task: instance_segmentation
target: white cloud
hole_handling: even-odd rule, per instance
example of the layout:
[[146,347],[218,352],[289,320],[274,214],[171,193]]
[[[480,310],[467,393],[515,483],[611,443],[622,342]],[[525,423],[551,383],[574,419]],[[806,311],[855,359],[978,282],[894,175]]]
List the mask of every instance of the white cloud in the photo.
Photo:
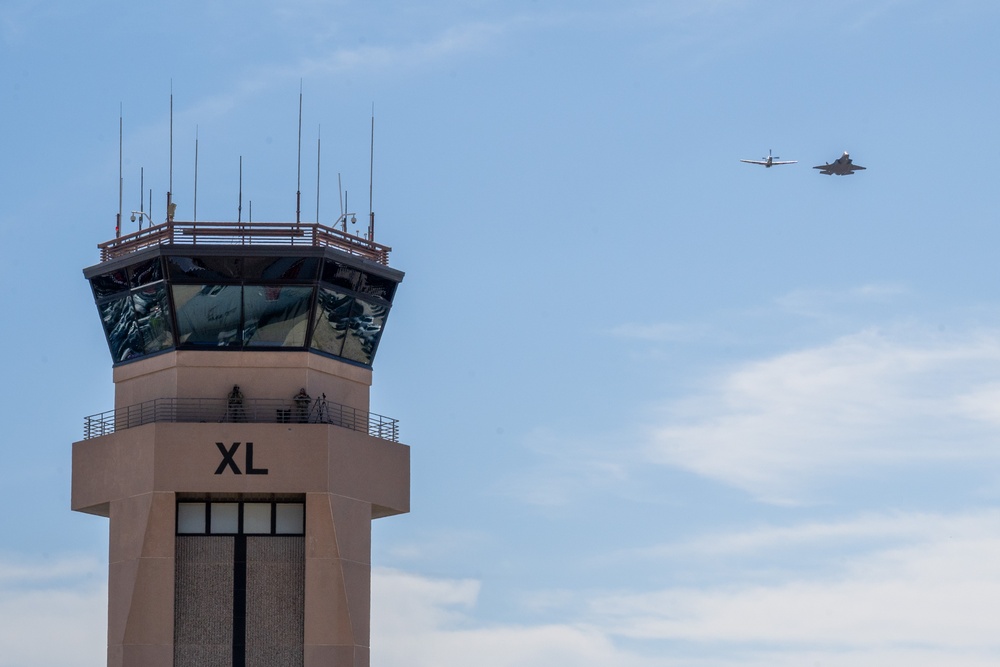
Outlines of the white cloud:
[[476,621],[474,612],[480,583],[469,580],[430,579],[394,570],[376,569],[373,573],[372,598],[372,663],[387,667],[465,667],[472,664],[482,667],[550,667],[554,665],[572,665],[576,667],[604,667],[611,664],[620,667],[650,667],[655,664],[617,648],[606,633],[592,626],[564,623],[532,625],[502,624],[485,625]]
[[991,446],[1000,436],[994,405],[1000,390],[994,379],[1000,375],[1000,332],[991,331],[959,338],[932,337],[913,332],[868,330],[816,347],[744,364],[723,375],[701,395],[667,405],[661,424],[650,430],[647,454],[655,462],[677,466],[746,490],[762,499],[775,502],[796,501],[816,479],[850,474],[863,467],[947,461],[968,463],[997,460],[997,449]]
[[[580,667],[751,666],[893,667],[897,665],[971,667],[990,664],[1000,652],[995,626],[1000,603],[1000,510],[961,514],[871,514],[856,519],[778,528],[768,527],[676,545],[675,551],[697,560],[698,551],[729,550],[736,576],[729,583],[694,587],[675,586],[653,591],[594,593],[578,589],[543,622],[485,622],[480,603],[483,581],[434,578],[376,567],[372,583],[372,662],[386,667],[549,667],[557,663]],[[54,565],[46,578],[43,568],[0,563],[0,666],[103,665],[106,624],[106,589],[93,561],[75,570],[66,563]],[[875,546],[852,553],[836,571],[797,570],[778,580],[762,583],[751,570],[738,565],[743,554],[768,552],[774,557],[803,543],[818,545],[841,539],[870,540]]]
[[856,551],[859,545],[884,544],[909,545],[923,543],[931,537],[968,540],[984,534],[1000,534],[1000,509],[959,515],[908,512],[868,513],[854,518],[828,522],[815,521],[786,526],[761,525],[736,532],[703,535],[678,543],[671,543],[621,552],[615,559],[661,560],[667,558],[700,559],[707,557],[719,559],[740,558],[804,548],[831,551],[835,549]]
[[[490,667],[549,665],[675,665],[777,667],[820,665],[828,667],[895,667],[899,665],[973,667],[990,664],[1000,652],[995,625],[1000,605],[1000,511],[990,510],[960,514],[870,514],[853,519],[719,535],[668,549],[694,562],[717,548],[728,549],[734,574],[725,582],[696,587],[672,586],[658,590],[594,594],[602,582],[591,582],[590,589],[548,593],[558,603],[548,606],[549,621],[536,624],[487,624],[479,620],[479,582],[426,578],[393,570],[376,570],[373,580],[373,664],[448,667],[473,663]],[[836,539],[862,542],[842,558],[838,568],[798,568],[763,583],[760,573],[740,560],[748,553],[765,553],[775,562],[804,544],[822,548]]]
[[68,665],[83,667],[100,667],[106,664],[107,628],[107,600],[106,571],[93,559],[59,561],[51,565],[27,564],[0,562],[0,667],[61,667]]
[[[994,623],[1000,612],[1000,513],[990,511],[957,515],[898,515],[862,518],[857,521],[802,526],[802,532],[763,530],[757,539],[743,534],[737,542],[754,545],[771,544],[775,553],[803,541],[828,539],[832,534],[870,536],[874,528],[900,522],[905,540],[852,555],[838,571],[822,575],[797,572],[771,584],[743,583],[695,588],[675,588],[624,595],[612,595],[592,600],[590,620],[606,628],[610,634],[650,642],[682,642],[709,656],[734,649],[756,657],[738,664],[883,665],[980,665],[1000,654],[1000,644]],[[718,542],[735,542],[723,536]]]

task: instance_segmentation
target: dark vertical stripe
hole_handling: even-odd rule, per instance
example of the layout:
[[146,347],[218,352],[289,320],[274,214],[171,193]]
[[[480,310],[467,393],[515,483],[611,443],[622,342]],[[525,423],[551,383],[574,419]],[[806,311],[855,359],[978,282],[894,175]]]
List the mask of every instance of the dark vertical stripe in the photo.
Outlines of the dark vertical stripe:
[[235,538],[233,584],[233,667],[246,667],[246,592],[247,570],[247,539],[245,535],[239,533]]

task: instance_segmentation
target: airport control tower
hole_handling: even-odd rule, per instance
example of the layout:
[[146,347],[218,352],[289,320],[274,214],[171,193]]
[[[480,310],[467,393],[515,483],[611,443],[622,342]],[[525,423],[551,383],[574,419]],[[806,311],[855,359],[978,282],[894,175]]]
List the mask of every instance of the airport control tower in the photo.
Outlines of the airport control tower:
[[86,419],[84,439],[73,444],[72,509],[110,518],[108,665],[116,667],[368,667],[369,649],[371,520],[409,511],[409,448],[398,442],[397,421],[369,411],[372,365],[402,272],[388,266],[389,248],[343,230],[312,223],[187,223],[170,221],[100,244],[100,263],[85,269],[114,363],[115,407]]

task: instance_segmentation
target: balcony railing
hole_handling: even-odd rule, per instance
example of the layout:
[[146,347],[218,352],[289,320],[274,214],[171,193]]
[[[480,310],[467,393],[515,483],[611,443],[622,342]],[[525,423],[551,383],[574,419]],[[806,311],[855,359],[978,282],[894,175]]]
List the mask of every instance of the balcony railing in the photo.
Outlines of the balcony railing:
[[166,222],[98,244],[102,263],[150,247],[173,244],[188,245],[262,245],[331,247],[387,265],[391,248],[369,239],[316,223],[285,223],[263,222],[242,223],[232,222]]
[[196,399],[162,398],[85,417],[84,440],[151,423],[162,422],[189,423],[279,423],[328,424],[366,433],[370,436],[398,443],[398,420],[327,401],[321,397],[307,404],[281,399],[245,399],[240,402],[232,402],[227,399]]

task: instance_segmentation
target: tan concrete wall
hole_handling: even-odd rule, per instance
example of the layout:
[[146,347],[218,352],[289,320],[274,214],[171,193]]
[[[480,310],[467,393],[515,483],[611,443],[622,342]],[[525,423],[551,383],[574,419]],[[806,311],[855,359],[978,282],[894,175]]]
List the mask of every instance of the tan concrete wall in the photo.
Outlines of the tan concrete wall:
[[147,667],[170,667],[173,662],[173,633],[175,498],[173,493],[147,493],[113,500],[110,507],[108,643],[108,667],[131,667],[138,664]]
[[[371,519],[409,511],[409,447],[326,424],[190,423],[154,423],[73,444],[72,509],[110,516],[108,665],[116,667],[169,667],[173,661],[175,511],[177,494],[306,495],[304,654],[306,667],[334,665],[369,666]],[[247,460],[247,443],[253,442],[253,458]],[[228,458],[241,471],[238,475],[227,462]],[[216,443],[223,442],[224,455]]]
[[[376,517],[409,512],[409,447],[343,428],[323,424],[193,423],[153,423],[73,444],[72,509],[105,515],[107,502],[151,492],[268,494],[330,493],[371,504]],[[241,474],[228,465],[219,474],[215,474],[226,458],[216,443],[221,442]],[[250,474],[250,464],[257,470],[267,469],[267,474]],[[247,443],[253,443],[251,460]]]
[[329,401],[369,412],[369,395],[372,377],[371,370],[307,352],[174,351],[119,366],[114,369],[115,407],[121,408],[160,398],[202,398],[225,399],[235,385],[239,385],[245,398],[290,399],[302,388],[314,399],[325,393]]
[[[108,666],[118,667],[171,667],[173,660],[176,494],[243,496],[304,495],[306,499],[304,635],[303,656],[306,667],[337,665],[369,667],[371,519],[409,511],[409,447],[329,424],[267,423],[178,423],[157,422],[73,444],[72,509],[110,517]],[[314,399],[325,392],[328,401],[368,411],[372,371],[306,352],[175,351],[115,368],[116,409],[160,398],[226,398],[235,383],[246,398],[291,399],[303,387]]]
[[307,528],[305,622],[304,634],[305,650],[305,667],[324,667],[331,665],[367,666],[370,642],[370,591],[371,563],[370,508],[366,503],[330,494],[312,493],[307,495],[306,506]]

